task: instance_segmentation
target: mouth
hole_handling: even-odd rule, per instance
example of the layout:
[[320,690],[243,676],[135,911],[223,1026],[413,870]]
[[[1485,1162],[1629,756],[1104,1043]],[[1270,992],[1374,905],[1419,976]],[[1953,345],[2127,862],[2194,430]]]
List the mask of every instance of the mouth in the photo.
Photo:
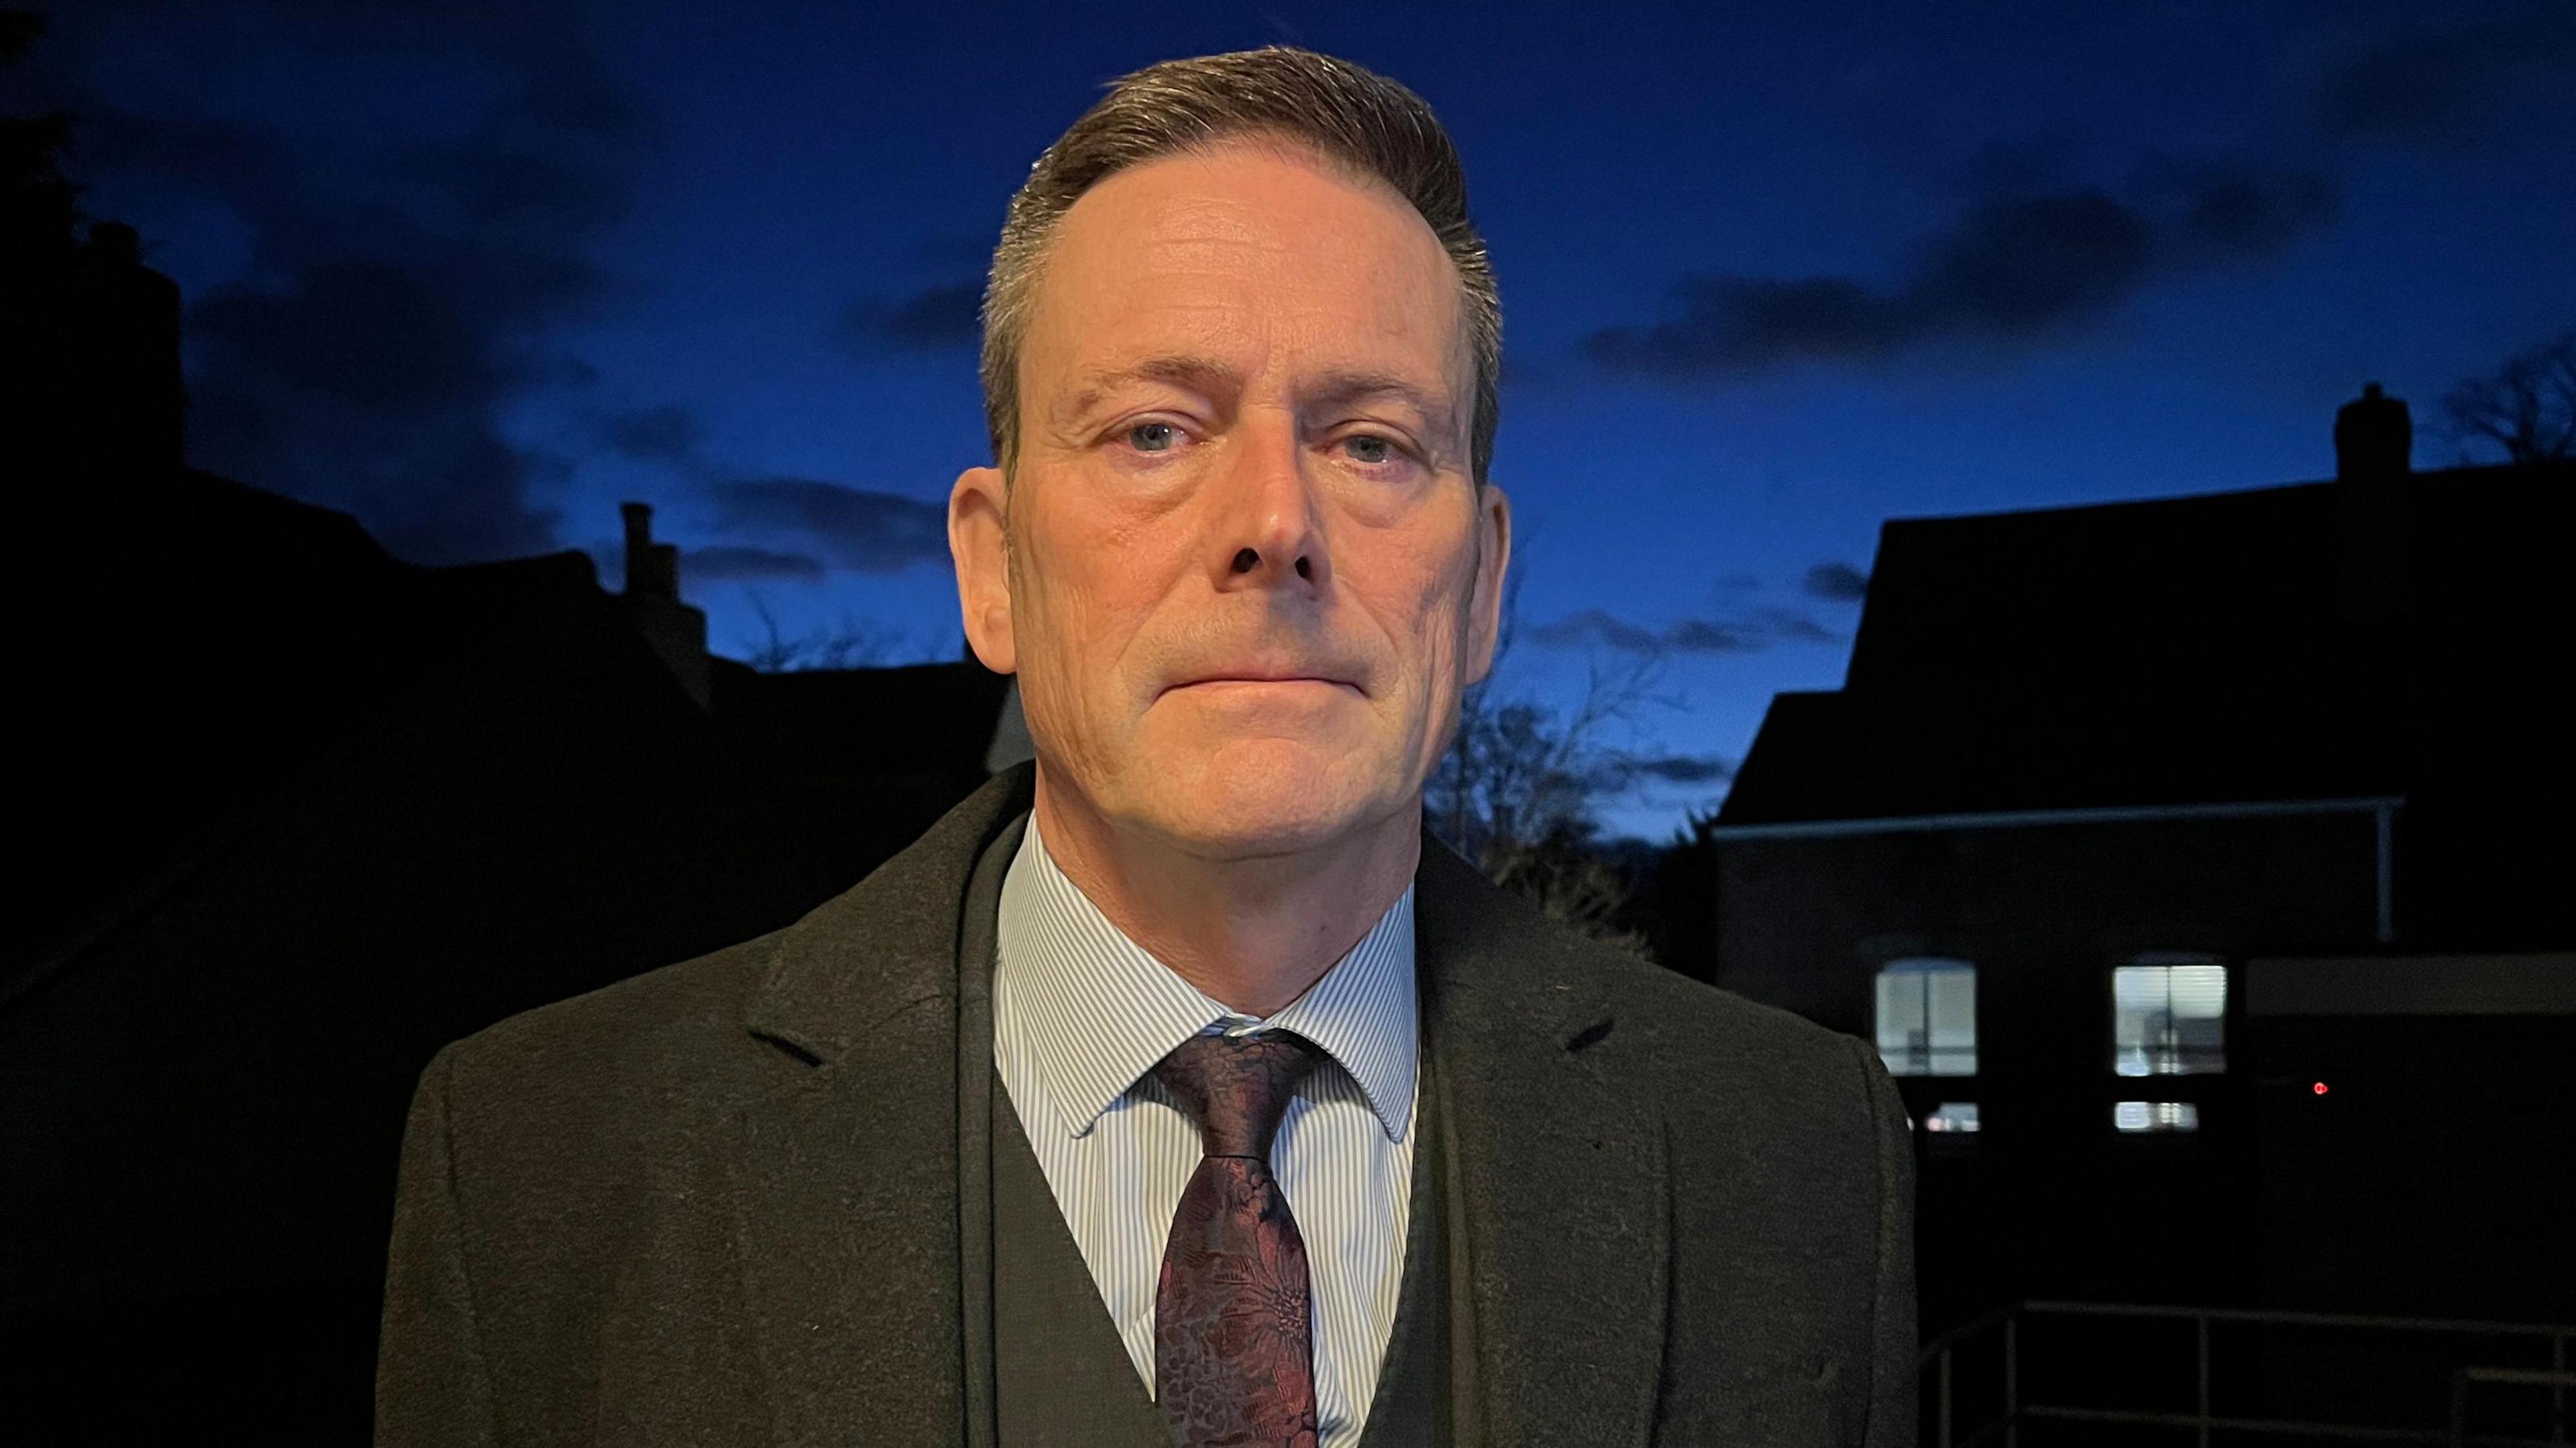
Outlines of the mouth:
[[1345,690],[1356,696],[1366,696],[1359,686],[1348,680],[1319,675],[1254,673],[1243,673],[1211,675],[1179,682],[1167,687],[1165,693],[1193,690],[1221,691],[1226,690],[1298,689],[1321,688]]

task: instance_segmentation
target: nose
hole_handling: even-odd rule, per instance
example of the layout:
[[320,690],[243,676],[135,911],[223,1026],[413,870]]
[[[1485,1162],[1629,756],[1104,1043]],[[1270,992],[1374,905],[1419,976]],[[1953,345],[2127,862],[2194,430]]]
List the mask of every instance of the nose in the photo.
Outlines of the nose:
[[1218,589],[1292,586],[1313,592],[1330,582],[1329,555],[1318,500],[1293,420],[1273,419],[1270,425],[1246,425],[1239,433],[1243,443],[1229,459],[1221,484],[1224,496],[1214,556]]

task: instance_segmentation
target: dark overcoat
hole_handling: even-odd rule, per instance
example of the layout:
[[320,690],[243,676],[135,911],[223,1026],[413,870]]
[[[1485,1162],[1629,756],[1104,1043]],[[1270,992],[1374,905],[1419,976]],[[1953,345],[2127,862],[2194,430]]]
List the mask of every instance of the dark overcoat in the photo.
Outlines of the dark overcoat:
[[[379,1445],[960,1445],[964,1437],[958,1064],[960,912],[979,853],[1031,804],[1032,767],[1000,774],[884,867],[782,931],[512,1018],[441,1050],[422,1075],[404,1140],[378,1370]],[[1914,1429],[1910,1126],[1881,1065],[1862,1043],[1648,964],[1552,923],[1426,837],[1415,899],[1425,1047],[1441,1084],[1468,1280],[1451,1288],[1471,1347],[1453,1366],[1471,1437],[1495,1445],[1909,1445]]]

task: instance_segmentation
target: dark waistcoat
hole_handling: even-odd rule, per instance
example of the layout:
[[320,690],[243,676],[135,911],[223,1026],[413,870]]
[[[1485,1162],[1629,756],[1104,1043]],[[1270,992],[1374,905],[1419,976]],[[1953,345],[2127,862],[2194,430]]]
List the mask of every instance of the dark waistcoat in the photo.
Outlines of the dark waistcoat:
[[[966,1001],[961,1023],[961,1228],[965,1237],[969,1444],[986,1448],[1168,1448],[1163,1419],[1132,1364],[992,1062],[989,988],[1000,881],[1023,831],[1006,829],[979,862],[968,896],[961,949]],[[1412,1198],[1398,1306],[1360,1448],[1454,1442],[1451,1281],[1465,1278],[1451,1263],[1445,1139],[1433,1065],[1425,1052],[1417,1098]]]

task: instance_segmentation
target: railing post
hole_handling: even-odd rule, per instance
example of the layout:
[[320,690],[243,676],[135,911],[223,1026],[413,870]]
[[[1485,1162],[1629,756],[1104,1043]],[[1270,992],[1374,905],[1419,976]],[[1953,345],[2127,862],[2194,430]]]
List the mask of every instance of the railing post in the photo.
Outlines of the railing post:
[[2206,1311],[2195,1313],[2197,1348],[2198,1409],[2197,1438],[2198,1448],[2209,1448],[2211,1429],[2210,1319]]
[[2018,1424],[2020,1416],[2018,1369],[2018,1332],[2019,1310],[2017,1305],[2005,1319],[2004,1370],[2005,1448],[2018,1448]]
[[1952,1351],[1946,1347],[1941,1351],[1938,1361],[1938,1421],[1937,1428],[1939,1448],[1953,1448],[1952,1395]]
[[[2566,1387],[2562,1381],[2551,1386],[2551,1443],[2566,1443]],[[2563,1377],[2568,1371],[2567,1351],[2568,1335],[2562,1332],[2552,1334],[2552,1372]]]

